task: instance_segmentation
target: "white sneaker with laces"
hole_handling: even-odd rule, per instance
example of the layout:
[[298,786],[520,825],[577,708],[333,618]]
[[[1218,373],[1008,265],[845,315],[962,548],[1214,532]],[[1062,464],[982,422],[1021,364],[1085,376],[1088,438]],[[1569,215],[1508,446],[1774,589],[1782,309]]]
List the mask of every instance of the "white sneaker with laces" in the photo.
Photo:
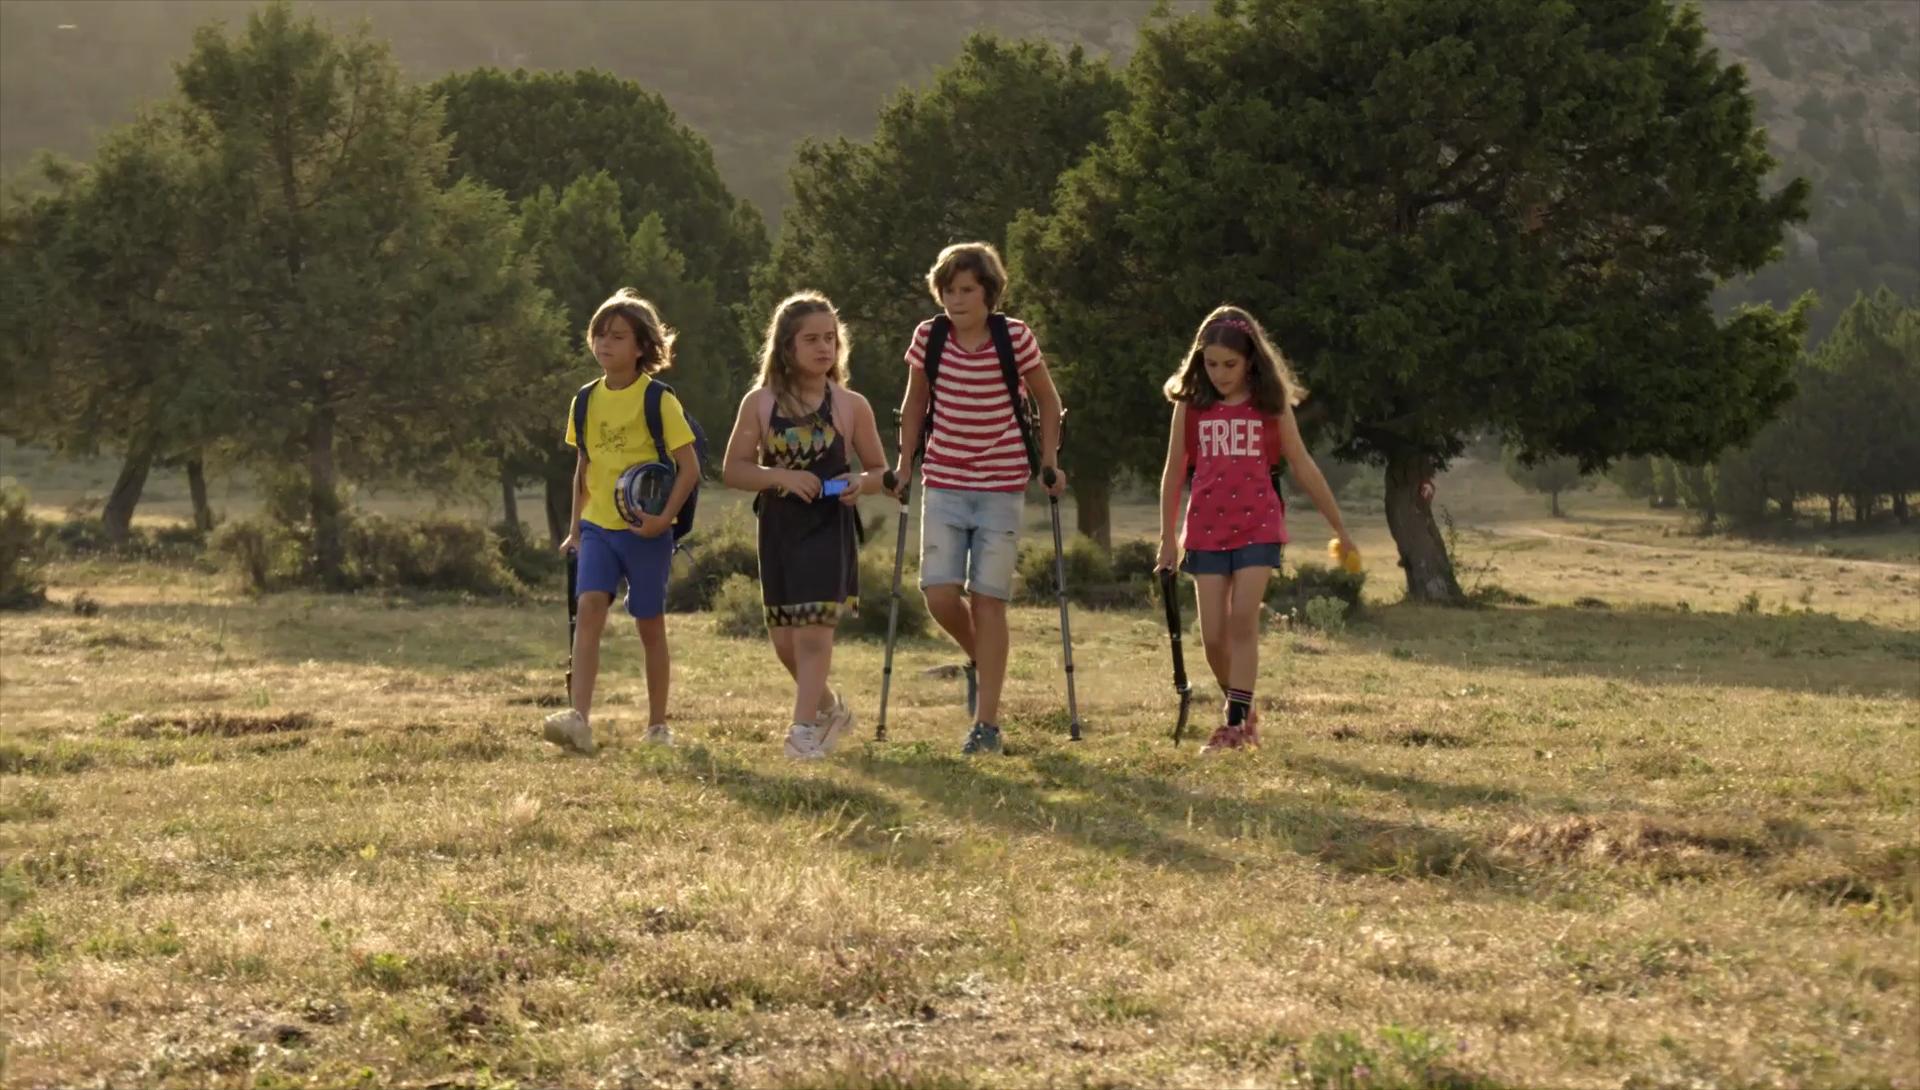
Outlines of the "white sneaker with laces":
[[672,747],[674,742],[670,728],[665,724],[659,723],[648,726],[642,739],[643,744]]
[[852,729],[855,723],[855,714],[842,695],[836,693],[832,704],[826,712],[821,739],[821,748],[823,753],[830,753]]
[[574,709],[566,709],[546,716],[543,726],[543,735],[546,741],[588,755],[594,754],[595,750],[591,729],[584,716]]
[[823,733],[822,728],[814,724],[802,723],[794,723],[791,727],[785,743],[785,752],[788,757],[799,760],[814,760],[824,758],[827,754],[822,747]]

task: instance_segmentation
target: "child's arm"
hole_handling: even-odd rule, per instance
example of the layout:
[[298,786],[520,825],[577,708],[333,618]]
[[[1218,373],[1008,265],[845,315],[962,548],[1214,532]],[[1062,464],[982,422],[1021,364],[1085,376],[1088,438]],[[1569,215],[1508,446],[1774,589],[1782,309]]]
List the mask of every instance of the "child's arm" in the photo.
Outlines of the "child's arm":
[[851,444],[863,470],[855,480],[855,486],[848,489],[842,498],[844,503],[853,504],[861,493],[884,491],[883,475],[888,468],[874,413],[869,401],[861,395],[846,391],[853,401],[854,418]]
[[911,481],[916,456],[923,430],[929,423],[926,419],[930,393],[925,372],[917,367],[909,368],[909,377],[901,409],[897,474],[898,487],[904,490]]
[[586,486],[587,460],[583,451],[576,449],[576,465],[573,478],[572,501],[568,535],[560,546],[560,552],[567,553],[576,550],[580,539],[580,528],[587,491]]
[[[757,463],[756,453],[763,427],[762,414],[774,395],[767,389],[756,389],[743,398],[723,459],[722,482],[727,487],[756,492],[778,487],[808,500],[816,497],[822,485],[814,473],[762,466]],[[681,452],[675,451],[676,462]]]
[[1065,492],[1066,475],[1057,469],[1063,406],[1061,398],[1044,361],[1022,375],[1037,404],[1040,432],[1040,463],[1043,469],[1050,467],[1055,468],[1055,483],[1047,492],[1056,498]]
[[1287,405],[1279,415],[1279,431],[1282,454],[1302,488],[1306,491],[1316,508],[1333,528],[1344,551],[1355,548],[1346,530],[1336,501],[1321,472],[1305,447],[1292,408]]
[[1168,446],[1160,484],[1160,519],[1161,533],[1156,570],[1173,570],[1177,562],[1178,542],[1176,525],[1188,462],[1185,438],[1188,403],[1178,400],[1173,407]]

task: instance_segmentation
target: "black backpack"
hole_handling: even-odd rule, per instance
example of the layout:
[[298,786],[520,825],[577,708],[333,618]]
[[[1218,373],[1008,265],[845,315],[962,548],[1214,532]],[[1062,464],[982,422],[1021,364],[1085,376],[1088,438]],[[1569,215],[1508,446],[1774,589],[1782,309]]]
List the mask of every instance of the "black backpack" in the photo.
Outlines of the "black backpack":
[[[657,379],[650,379],[644,394],[644,410],[646,422],[658,460],[678,472],[665,440],[662,410],[664,395],[674,392],[671,387]],[[588,458],[586,436],[588,398],[594,389],[605,381],[601,376],[582,386],[574,400],[572,414],[577,448],[583,458]],[[700,482],[697,478],[694,487],[678,513],[672,532],[675,547],[693,531]],[[696,458],[704,471],[708,453],[708,443],[705,431],[690,413],[686,413],[682,405],[683,414],[694,438]]]
[[[1026,455],[1031,477],[1039,473],[1039,451],[1033,428],[1033,408],[1022,392],[1017,362],[1007,317],[999,312],[988,316],[987,326],[995,347]],[[927,420],[922,430],[916,462],[923,458],[932,427],[939,360],[952,328],[950,319],[943,313],[931,321],[924,357],[924,368],[928,382]]]

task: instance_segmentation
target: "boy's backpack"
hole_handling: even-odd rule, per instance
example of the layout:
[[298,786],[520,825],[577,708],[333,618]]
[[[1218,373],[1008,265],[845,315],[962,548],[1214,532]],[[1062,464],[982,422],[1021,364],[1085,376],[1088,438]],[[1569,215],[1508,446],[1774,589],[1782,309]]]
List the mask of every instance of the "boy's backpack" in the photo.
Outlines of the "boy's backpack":
[[[1034,409],[1023,392],[1007,317],[999,312],[988,316],[987,326],[1001,364],[1001,369],[1028,462],[1030,477],[1039,473],[1039,452],[1033,426]],[[951,320],[944,313],[932,319],[924,356],[924,368],[928,382],[927,425],[922,429],[916,460],[922,459],[932,428],[935,393],[940,356],[952,330]]]
[[[1276,496],[1280,497],[1283,513],[1285,509],[1285,498],[1281,488],[1281,480],[1285,467],[1280,449],[1279,432],[1276,417],[1262,416],[1262,438],[1269,464],[1269,477]],[[1190,482],[1196,470],[1198,451],[1198,418],[1189,402],[1185,425],[1185,448],[1187,456],[1187,477]]]
[[[656,459],[678,471],[666,444],[662,414],[663,396],[673,392],[672,387],[650,376],[644,394],[644,411],[647,426],[656,451]],[[604,382],[604,377],[598,377],[581,387],[573,403],[574,434],[582,457],[588,458],[586,436],[588,398],[593,390]],[[677,515],[672,532],[675,547],[693,531],[700,482],[697,478],[694,487]],[[693,436],[696,458],[704,472],[708,451],[707,435],[700,425],[682,405],[683,415]]]

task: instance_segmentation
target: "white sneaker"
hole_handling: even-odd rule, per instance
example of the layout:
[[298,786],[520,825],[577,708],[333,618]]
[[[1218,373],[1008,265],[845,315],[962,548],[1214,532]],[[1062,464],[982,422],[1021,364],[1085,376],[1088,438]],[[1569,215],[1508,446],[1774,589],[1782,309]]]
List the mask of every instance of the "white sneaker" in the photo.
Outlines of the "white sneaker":
[[577,710],[567,709],[549,715],[544,719],[543,734],[546,741],[588,755],[596,752],[590,727],[586,720]]
[[672,734],[670,729],[665,723],[649,725],[642,739],[643,744],[672,747],[674,743]]
[[852,729],[855,723],[855,714],[841,694],[836,693],[833,704],[826,712],[821,739],[821,748],[824,753],[830,753]]
[[822,747],[823,733],[822,728],[814,724],[794,723],[791,727],[785,743],[785,752],[788,757],[799,760],[813,760],[825,758],[826,753]]

